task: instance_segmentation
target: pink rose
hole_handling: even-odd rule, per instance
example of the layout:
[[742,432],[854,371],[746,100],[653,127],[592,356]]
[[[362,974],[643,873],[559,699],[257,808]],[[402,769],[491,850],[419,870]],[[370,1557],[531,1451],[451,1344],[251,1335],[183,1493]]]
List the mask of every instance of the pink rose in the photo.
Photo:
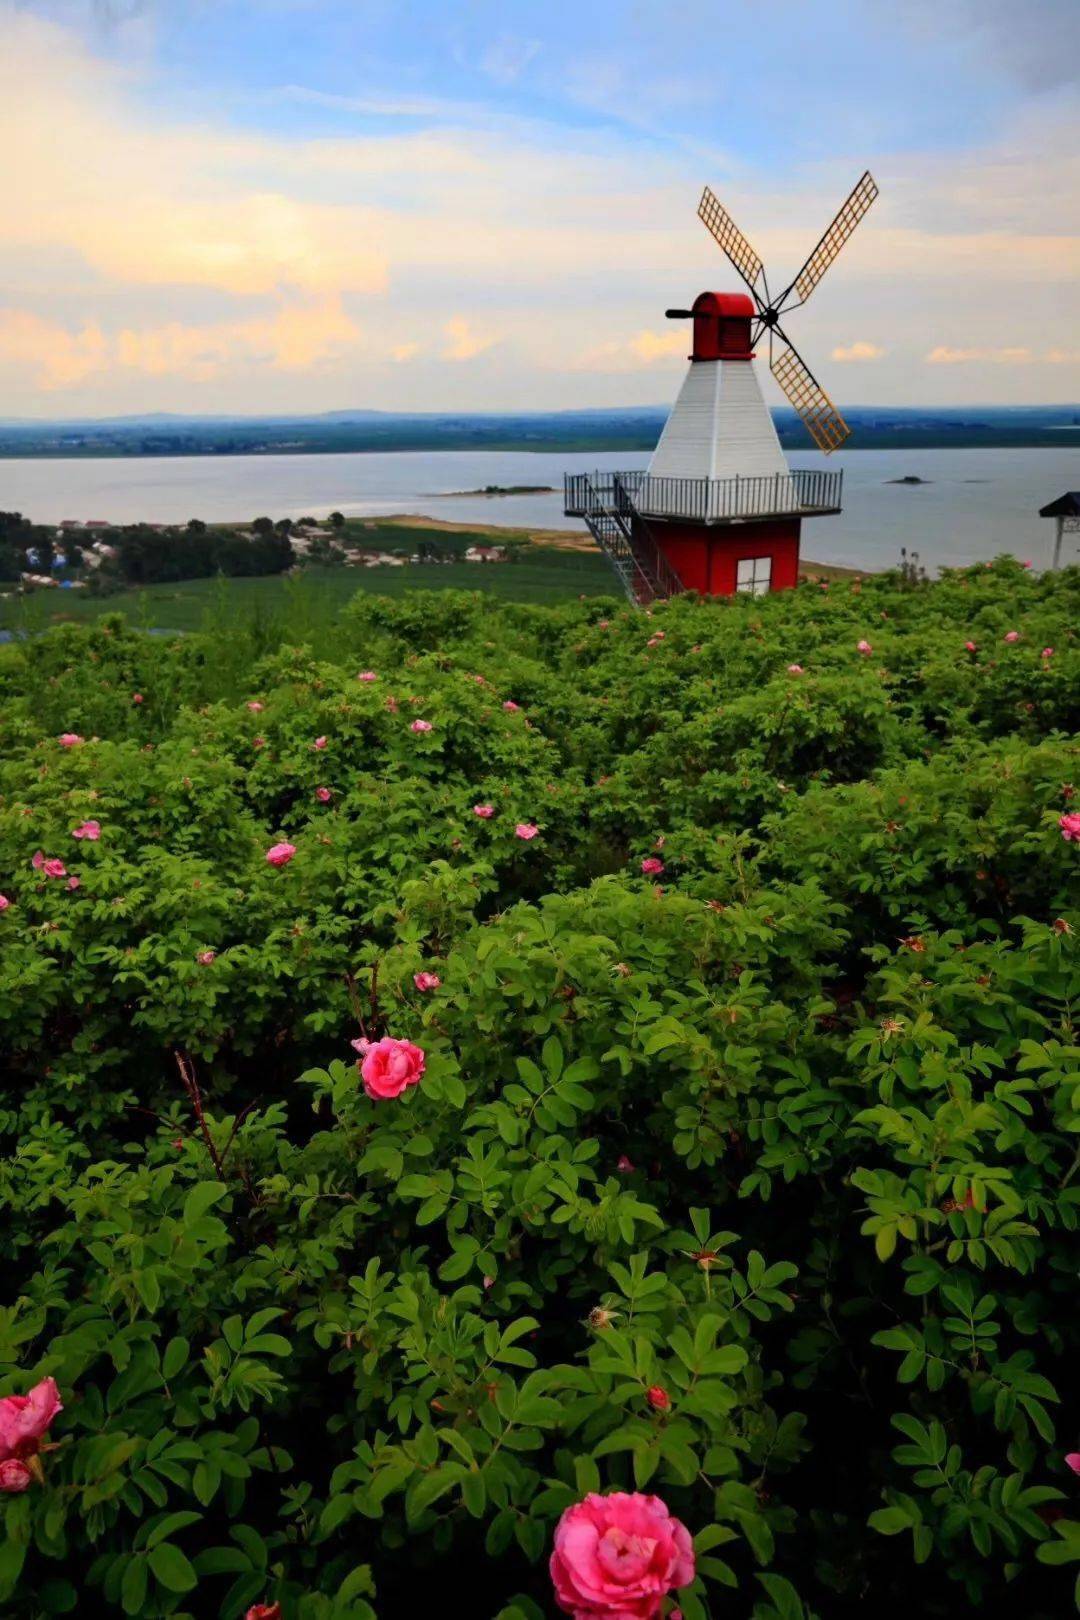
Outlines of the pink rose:
[[491,818],[495,813],[495,806],[488,804],[478,804],[473,806],[473,812],[478,818],[485,819]]
[[276,867],[281,867],[289,863],[296,853],[296,847],[287,842],[279,842],[266,851],[266,861]]
[[644,875],[658,875],[664,872],[664,864],[658,857],[650,856],[641,860],[641,870]]
[[29,1467],[23,1462],[15,1458],[9,1458],[0,1463],[0,1492],[9,1493],[19,1493],[26,1490],[31,1482],[32,1477]]
[[245,1620],[281,1620],[281,1611],[280,1604],[276,1602],[272,1604],[254,1604],[246,1611]]
[[564,1512],[556,1528],[550,1566],[557,1604],[577,1620],[657,1620],[666,1593],[691,1583],[696,1571],[690,1533],[658,1497],[637,1493],[614,1492],[606,1497],[591,1493]]
[[414,985],[420,991],[425,992],[439,988],[442,982],[438,975],[429,971],[421,971],[413,976]]
[[407,1087],[418,1084],[424,1072],[426,1060],[423,1050],[410,1042],[387,1036],[376,1042],[353,1041],[353,1047],[362,1053],[360,1070],[367,1095],[376,1100],[385,1100],[398,1097]]
[[31,861],[31,865],[35,870],[39,870],[43,867],[45,859],[43,852],[39,849],[35,853]]
[[143,703],[144,699],[141,693],[135,692],[132,697],[133,704],[140,705]]
[[67,876],[67,871],[62,861],[57,858],[45,859],[42,868],[46,876],[53,878],[61,878]]
[[205,950],[197,953],[196,959],[199,965],[207,966],[212,964],[217,956],[214,950]]
[[326,749],[327,745],[327,736],[318,736],[315,740],[312,746],[314,751],[322,751]]
[[1080,1453],[1071,1453],[1065,1455],[1064,1460],[1067,1466],[1075,1473],[1080,1475]]
[[1080,841],[1080,813],[1074,812],[1063,814],[1059,819],[1059,825],[1063,839],[1067,842],[1072,841]]
[[870,655],[873,651],[872,646],[867,640],[863,639],[857,643],[857,651],[864,656]]
[[432,724],[426,720],[420,719],[416,719],[411,724],[409,729],[414,733],[425,733],[432,731]]
[[646,1390],[646,1397],[650,1406],[657,1410],[666,1410],[670,1408],[671,1404],[670,1396],[664,1387],[659,1385],[653,1385]]
[[515,826],[515,836],[525,841],[530,841],[538,835],[539,829],[536,825],[529,823],[520,823]]
[[264,707],[263,702],[256,700],[248,701],[246,706],[249,711],[253,713],[259,713],[263,711]]
[[81,885],[81,880],[75,875],[69,877],[66,887],[70,890],[77,890]]
[[505,712],[518,712],[521,706],[512,700],[506,700],[502,705]]
[[330,789],[324,786],[321,786],[316,789],[315,794],[316,799],[322,803],[329,803],[332,797],[332,793]]
[[798,676],[803,674],[804,670],[802,666],[796,663],[788,665],[788,672],[789,674]]
[[11,903],[8,897],[0,893],[0,912],[2,912],[8,908]]
[[1047,647],[1042,650],[1041,656],[1043,659],[1047,659],[1053,656],[1054,650],[1052,647]]
[[1011,630],[1005,634],[1004,639],[1005,642],[1011,644],[1016,642],[1019,638],[1019,632],[1015,630]]
[[41,1440],[58,1413],[63,1409],[54,1378],[48,1377],[41,1381],[26,1395],[13,1395],[0,1399],[0,1457],[5,1459],[15,1456],[22,1458],[34,1455],[39,1449]]
[[965,649],[970,652],[975,652],[977,649],[976,643],[970,640],[965,642]]
[[627,1155],[624,1154],[619,1157],[616,1167],[617,1171],[625,1174],[634,1172],[635,1168],[633,1163]]
[[79,734],[71,733],[65,733],[60,735],[59,740],[60,745],[66,748],[70,748],[82,744],[84,740]]
[[260,749],[265,746],[265,739],[261,736],[256,736],[253,740],[252,746],[257,749]]
[[602,630],[608,629],[610,625],[610,621],[606,619],[603,619],[597,622],[597,627]]
[[1027,559],[1023,561],[1022,565],[1025,569],[1029,569],[1033,567],[1033,562],[1031,559]]
[[73,837],[81,840],[98,841],[100,837],[100,824],[95,820],[87,820],[71,832]]
[[357,679],[366,683],[374,682],[378,678],[376,672],[368,670],[369,671],[363,671],[358,674]]

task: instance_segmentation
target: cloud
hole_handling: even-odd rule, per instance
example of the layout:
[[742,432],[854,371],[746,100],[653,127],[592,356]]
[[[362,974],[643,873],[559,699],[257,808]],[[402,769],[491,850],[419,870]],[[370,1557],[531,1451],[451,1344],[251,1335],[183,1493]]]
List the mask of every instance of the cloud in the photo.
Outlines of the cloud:
[[483,336],[474,330],[464,318],[454,317],[444,324],[443,332],[448,341],[442,351],[442,358],[451,361],[468,361],[493,347],[498,340],[493,336]]
[[940,344],[925,355],[925,363],[933,365],[949,365],[973,363],[1018,364],[1030,364],[1038,359],[1029,348],[1020,346],[993,348],[956,348]]
[[514,83],[528,65],[537,55],[541,48],[539,41],[532,39],[523,39],[508,35],[503,35],[489,46],[481,56],[480,63],[482,71],[498,84],[504,86]]
[[460,101],[425,95],[390,95],[382,94],[348,95],[292,83],[281,87],[276,94],[288,101],[320,107],[329,110],[354,113],[363,117],[420,120],[433,120],[444,123],[482,122],[490,117],[490,111],[483,103]]
[[859,340],[847,346],[841,345],[834,347],[831,353],[831,358],[838,362],[851,362],[870,361],[882,358],[886,353],[885,349],[869,341]]
[[79,331],[73,332],[47,321],[31,311],[15,309],[0,310],[0,362],[19,372],[34,372],[41,390],[50,391],[78,385],[108,363],[109,343],[98,324],[89,321]]
[[[678,134],[683,105],[669,85],[650,108],[636,105],[637,81],[616,77],[611,94],[663,125],[657,138],[568,110],[549,49],[533,62],[500,38],[489,71],[521,74],[533,95],[491,93],[488,104],[422,94],[427,85],[476,88],[485,40],[461,47],[470,77],[366,70],[356,98],[300,88],[252,91],[239,65],[193,87],[158,48],[104,57],[58,22],[93,0],[0,1],[0,146],[19,160],[0,167],[0,233],[5,245],[0,353],[6,355],[5,410],[22,413],[52,409],[67,388],[83,410],[205,409],[204,379],[213,377],[215,406],[230,410],[323,409],[356,405],[438,409],[655,403],[681,370],[690,341],[685,327],[659,328],[660,312],[704,287],[734,287],[736,277],[694,215],[701,178],[708,178],[782,286],[854,180],[857,166],[831,159],[751,169],[714,144],[694,146]],[[1065,398],[1075,392],[1080,235],[1074,220],[1080,161],[1073,114],[1061,97],[1046,97],[1000,119],[993,143],[951,148],[947,164],[930,143],[873,155],[882,196],[793,328],[801,351],[845,363],[871,359],[855,332],[876,330],[883,352],[845,376],[873,378],[875,402]],[[1022,363],[1035,298],[1056,345]],[[146,16],[161,28],[166,8],[148,6]],[[950,340],[926,363],[936,333]]]
[[627,338],[615,339],[590,346],[571,362],[572,369],[617,372],[643,370],[677,357],[685,359],[691,339],[687,330],[676,328],[660,334],[645,328]]
[[76,387],[105,372],[135,372],[147,377],[172,377],[205,382],[235,363],[253,363],[281,371],[305,370],[329,360],[359,341],[358,327],[340,307],[332,302],[318,305],[285,307],[268,317],[198,326],[173,322],[150,328],[124,328],[110,336],[92,322],[75,332],[23,310],[0,310],[0,365],[32,372],[44,391]]

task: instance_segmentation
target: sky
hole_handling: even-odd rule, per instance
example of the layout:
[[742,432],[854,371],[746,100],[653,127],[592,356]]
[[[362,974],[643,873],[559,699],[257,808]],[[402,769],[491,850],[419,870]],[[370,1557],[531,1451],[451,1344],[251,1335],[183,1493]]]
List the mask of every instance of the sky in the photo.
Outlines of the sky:
[[1080,3],[1064,0],[580,0],[0,0],[0,417],[61,417],[138,413],[550,409],[658,404],[674,396],[686,365],[688,328],[663,316],[704,289],[739,290],[739,280],[695,214],[703,185],[710,184],[765,262],[772,283],[789,280],[865,167],[882,194],[807,305],[790,320],[790,335],[836,402],[850,405],[1080,402]]

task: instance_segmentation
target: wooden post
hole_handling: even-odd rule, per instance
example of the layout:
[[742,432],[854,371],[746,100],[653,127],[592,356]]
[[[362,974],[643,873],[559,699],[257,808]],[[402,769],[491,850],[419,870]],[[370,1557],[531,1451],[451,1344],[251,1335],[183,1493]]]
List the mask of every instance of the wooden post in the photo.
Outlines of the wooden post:
[[1052,569],[1056,571],[1060,568],[1060,561],[1064,529],[1064,516],[1060,514],[1055,518],[1055,536],[1052,565]]

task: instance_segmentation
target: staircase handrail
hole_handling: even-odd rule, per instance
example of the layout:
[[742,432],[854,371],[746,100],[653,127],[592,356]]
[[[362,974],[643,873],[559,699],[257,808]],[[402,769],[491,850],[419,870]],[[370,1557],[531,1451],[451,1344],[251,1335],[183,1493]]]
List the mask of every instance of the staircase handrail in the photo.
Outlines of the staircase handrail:
[[648,544],[648,562],[665,596],[669,597],[682,593],[685,588],[676,571],[663,553],[645,519],[636,505],[629,490],[627,475],[612,473],[613,490],[618,509],[629,519],[630,544]]

